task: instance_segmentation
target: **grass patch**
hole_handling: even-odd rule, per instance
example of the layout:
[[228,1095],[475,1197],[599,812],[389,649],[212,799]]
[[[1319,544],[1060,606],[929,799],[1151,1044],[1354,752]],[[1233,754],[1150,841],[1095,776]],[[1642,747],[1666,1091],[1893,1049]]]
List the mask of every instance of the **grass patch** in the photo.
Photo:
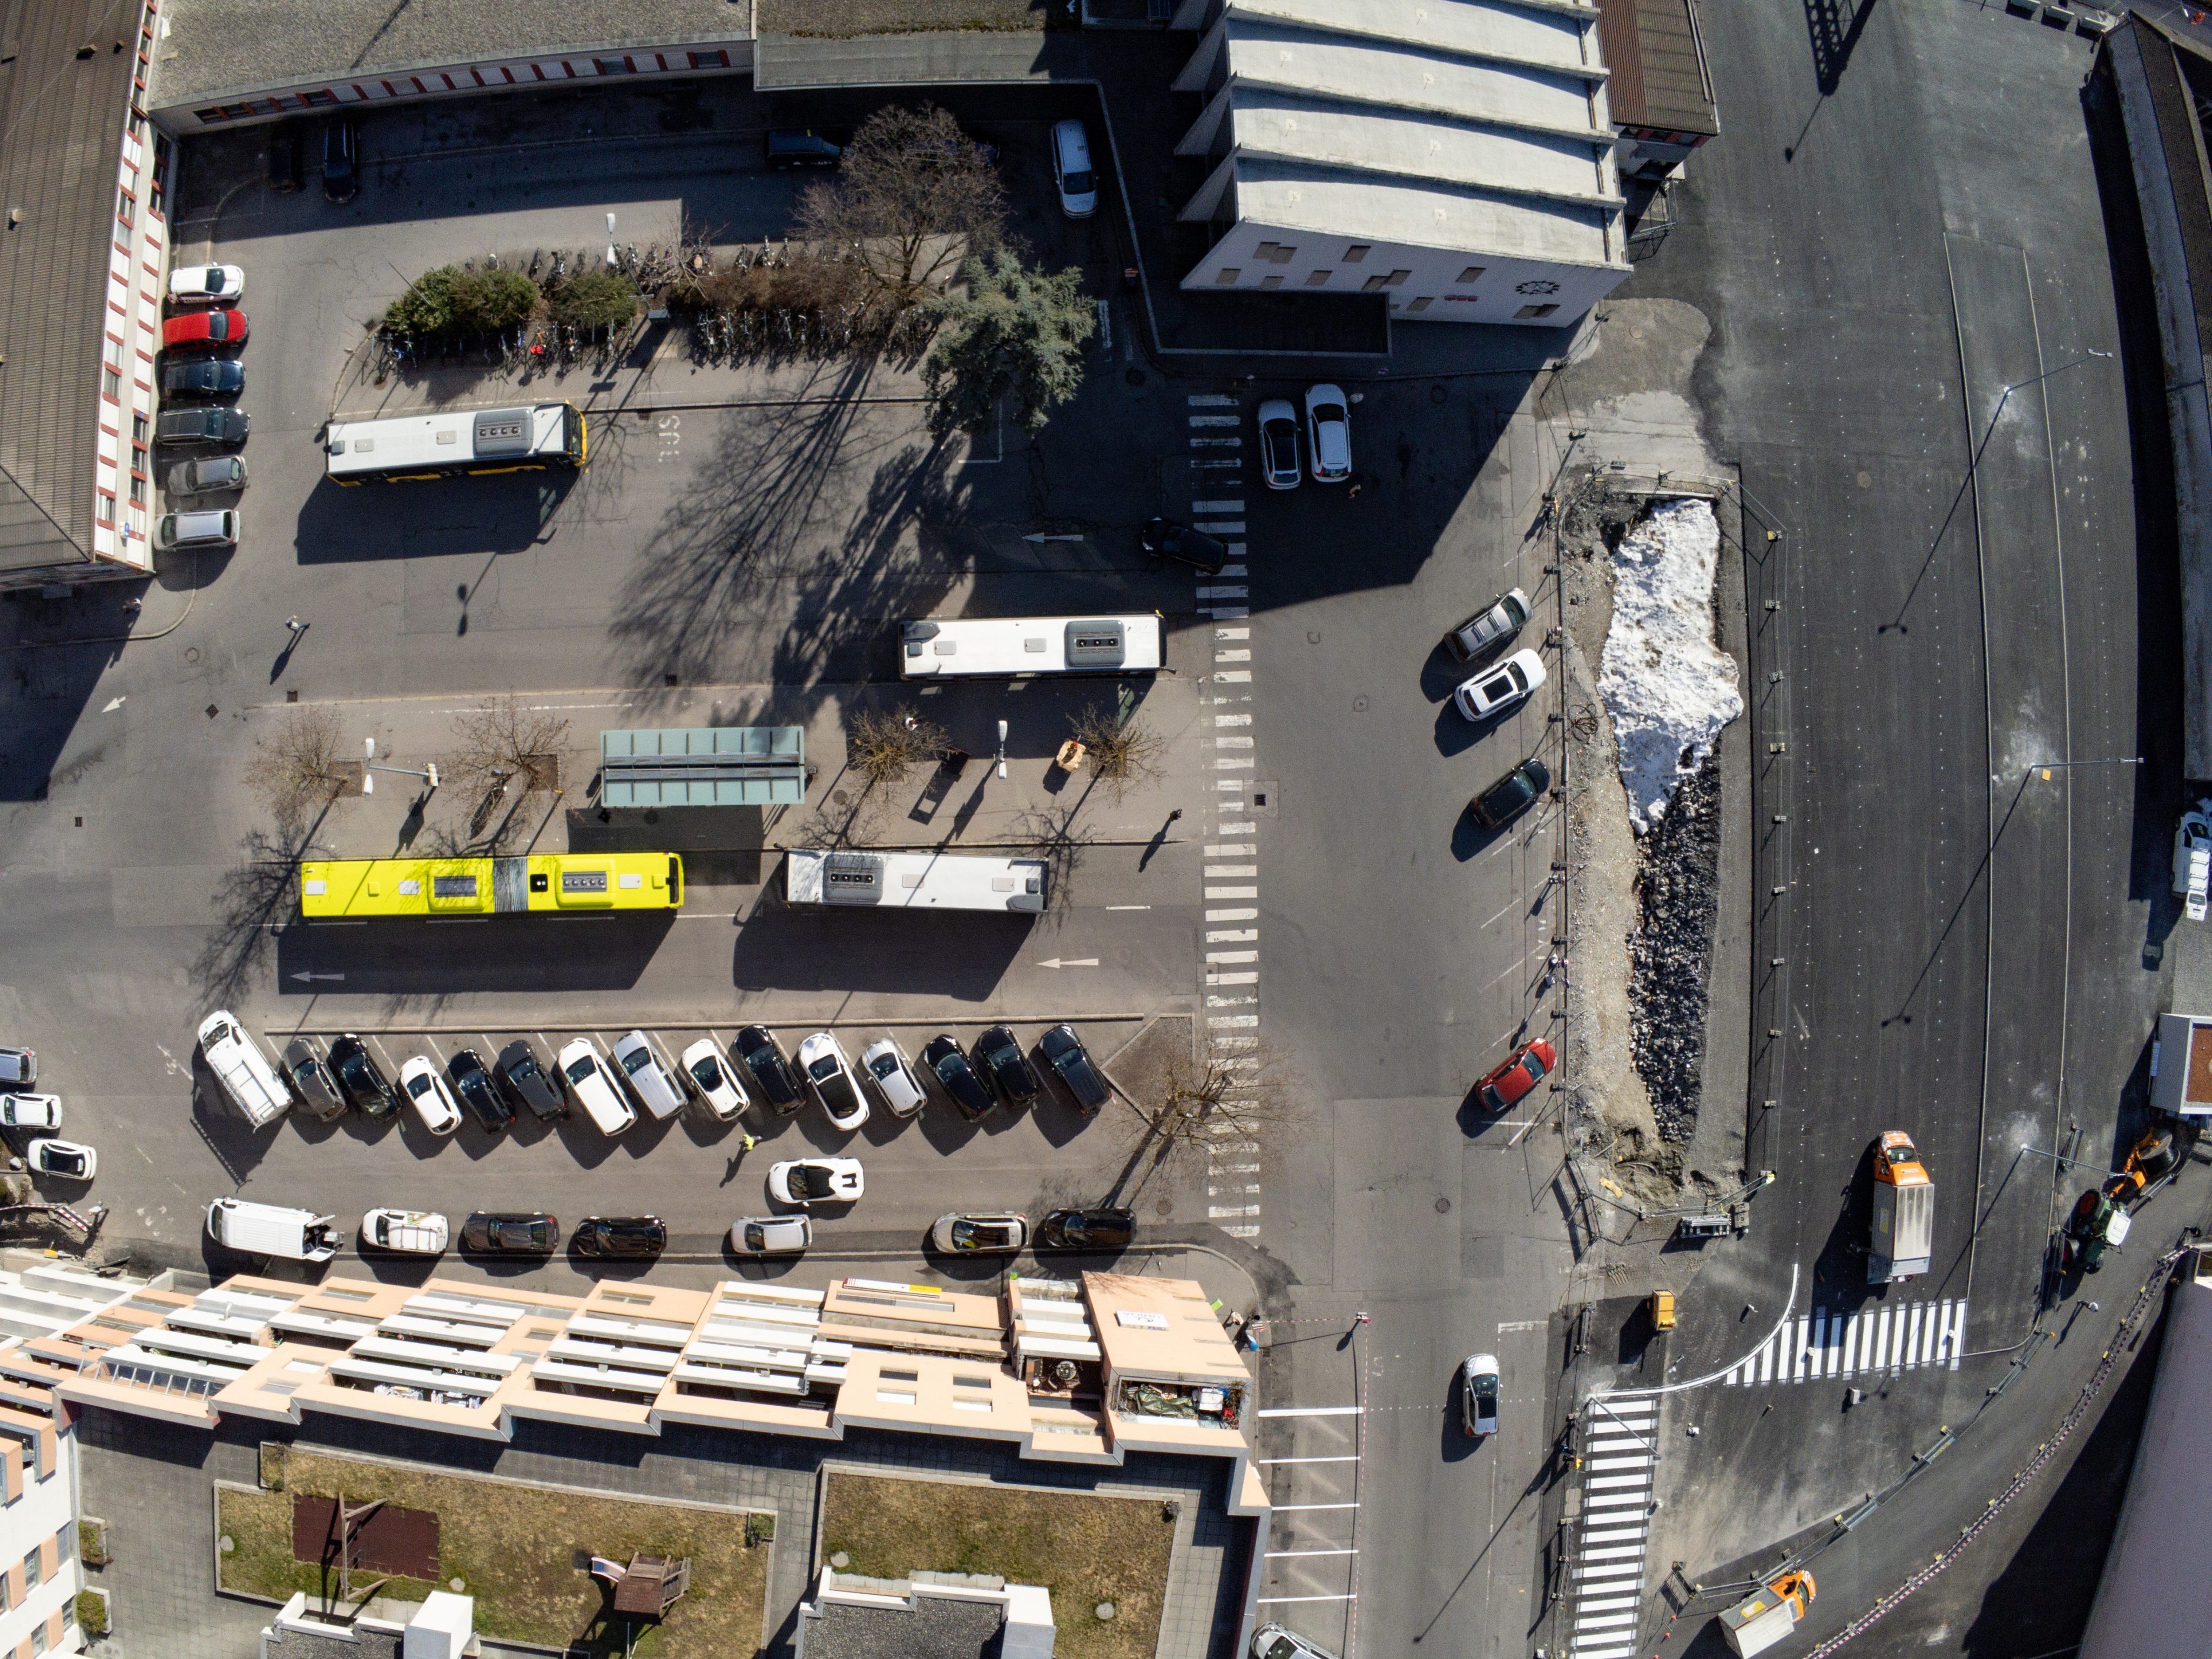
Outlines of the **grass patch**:
[[[995,1574],[1010,1582],[1044,1586],[1052,1595],[1057,1659],[1149,1659],[1157,1644],[1175,1527],[1157,1500],[873,1476],[835,1471],[825,1480],[822,1534],[824,1557],[842,1551],[851,1558],[846,1571],[896,1579],[915,1571]],[[1112,1621],[1099,1621],[1094,1608],[1109,1601],[1117,1608]]]
[[[441,1578],[461,1578],[476,1601],[476,1626],[484,1634],[534,1644],[620,1655],[628,1644],[627,1620],[601,1615],[607,1602],[599,1583],[574,1563],[579,1550],[625,1560],[636,1553],[691,1558],[691,1587],[661,1626],[640,1629],[634,1650],[639,1659],[731,1659],[758,1651],[769,1551],[747,1546],[748,1519],[726,1511],[543,1489],[483,1477],[445,1474],[311,1453],[293,1446],[281,1460],[281,1491],[216,1490],[218,1529],[236,1548],[218,1557],[222,1588],[282,1600],[302,1589],[313,1598],[337,1593],[336,1574],[291,1559],[294,1494],[343,1495],[353,1505],[381,1497],[396,1505],[439,1514]],[[416,1600],[443,1585],[393,1577],[378,1594],[399,1600]],[[356,1573],[356,1595],[375,1582],[374,1575]]]

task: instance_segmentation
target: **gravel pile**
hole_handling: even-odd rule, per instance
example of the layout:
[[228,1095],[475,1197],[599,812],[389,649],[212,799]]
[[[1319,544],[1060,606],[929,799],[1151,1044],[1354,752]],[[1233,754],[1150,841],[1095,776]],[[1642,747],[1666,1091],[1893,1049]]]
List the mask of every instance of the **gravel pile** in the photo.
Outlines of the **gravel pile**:
[[1711,759],[1680,783],[1670,806],[1637,845],[1639,921],[1631,939],[1631,1037],[1635,1068],[1646,1086],[1662,1141],[1687,1142],[1695,1128],[1700,1094],[1708,1000],[1707,981],[1717,908],[1717,859],[1720,823],[1717,765]]

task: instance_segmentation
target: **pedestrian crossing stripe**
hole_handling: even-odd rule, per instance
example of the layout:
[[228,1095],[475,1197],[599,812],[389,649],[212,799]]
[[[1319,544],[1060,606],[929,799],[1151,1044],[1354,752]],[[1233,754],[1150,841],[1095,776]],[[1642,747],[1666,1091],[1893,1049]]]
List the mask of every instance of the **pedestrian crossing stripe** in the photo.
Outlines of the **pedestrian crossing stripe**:
[[1570,1563],[1575,1607],[1568,1650],[1571,1659],[1626,1659],[1634,1653],[1650,1531],[1657,1414],[1656,1403],[1646,1398],[1616,1401],[1594,1401],[1584,1417],[1581,1449],[1583,1510]]
[[1966,1335],[1967,1304],[1964,1297],[1859,1310],[1848,1315],[1822,1308],[1784,1321],[1760,1347],[1723,1376],[1723,1386],[1752,1386],[1771,1382],[1800,1382],[1887,1370],[1936,1368],[1958,1369]]

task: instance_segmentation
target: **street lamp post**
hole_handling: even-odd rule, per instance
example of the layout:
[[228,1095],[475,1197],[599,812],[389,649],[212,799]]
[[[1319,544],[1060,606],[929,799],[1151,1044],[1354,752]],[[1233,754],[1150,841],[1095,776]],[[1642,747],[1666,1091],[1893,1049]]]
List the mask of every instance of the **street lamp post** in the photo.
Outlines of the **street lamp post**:
[[375,739],[371,737],[365,738],[365,758],[362,789],[363,795],[374,794],[374,774],[380,771],[421,779],[427,783],[426,796],[438,788],[441,781],[434,761],[427,762],[425,768],[420,770],[374,763]]

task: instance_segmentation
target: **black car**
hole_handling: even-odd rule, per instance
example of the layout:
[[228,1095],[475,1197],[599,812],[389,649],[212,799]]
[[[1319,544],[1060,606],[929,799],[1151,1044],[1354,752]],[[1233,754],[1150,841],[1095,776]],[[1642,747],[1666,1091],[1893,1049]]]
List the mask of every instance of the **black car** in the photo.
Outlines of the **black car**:
[[1134,1212],[1122,1208],[1064,1209],[1049,1212],[1043,1218],[1036,1233],[1039,1248],[1091,1251],[1118,1250],[1128,1248],[1133,1238]]
[[999,1094],[1015,1110],[1032,1104],[1042,1091],[1041,1081],[1009,1026],[995,1025],[988,1029],[975,1043],[972,1056],[977,1066],[987,1074]]
[[245,374],[242,363],[232,359],[207,358],[168,362],[162,370],[161,392],[165,397],[210,397],[235,395],[245,390]]
[[268,129],[267,181],[272,189],[281,191],[296,191],[301,185],[301,149],[299,126],[293,122],[279,121]]
[[236,455],[201,458],[180,462],[169,470],[164,486],[173,495],[192,495],[246,488],[248,479],[246,462]]
[[503,1131],[515,1121],[515,1109],[501,1097],[481,1057],[471,1048],[457,1050],[448,1060],[447,1069],[457,1097],[486,1131],[495,1133]]
[[400,1103],[393,1085],[386,1079],[358,1036],[346,1033],[330,1043],[328,1052],[330,1068],[337,1079],[342,1091],[355,1107],[373,1118],[384,1119],[395,1114]]
[[164,411],[156,418],[155,444],[164,447],[194,444],[230,445],[246,442],[250,432],[249,416],[234,407],[212,406]]
[[736,1057],[752,1073],[768,1105],[777,1116],[790,1115],[799,1109],[805,1100],[792,1066],[771,1033],[760,1026],[747,1026],[737,1031],[733,1044]]
[[1471,802],[1469,811],[1476,822],[1487,830],[1503,829],[1548,790],[1552,781],[1547,769],[1540,761],[1532,757],[1522,763]]
[[994,1103],[990,1092],[956,1040],[949,1035],[939,1035],[923,1048],[921,1057],[923,1066],[933,1074],[959,1111],[972,1122],[988,1114]]
[[1170,519],[1156,517],[1147,522],[1140,536],[1144,550],[1152,556],[1169,558],[1188,564],[1208,574],[1218,574],[1228,561],[1228,544],[1211,535]]
[[1048,1030],[1039,1040],[1038,1049],[1085,1115],[1093,1115],[1110,1099],[1110,1088],[1072,1026],[1063,1023]]
[[588,1217],[580,1224],[572,1238],[572,1246],[578,1255],[600,1259],[649,1259],[659,1256],[667,1246],[667,1230],[657,1216],[638,1217]]
[[358,194],[357,135],[353,121],[342,118],[331,120],[323,130],[323,189],[327,201],[342,204],[350,201]]
[[473,1212],[467,1217],[462,1230],[460,1243],[462,1249],[481,1255],[530,1257],[549,1257],[559,1248],[561,1227],[557,1218],[544,1212]]
[[773,129],[767,132],[764,143],[764,161],[770,168],[792,168],[809,167],[836,167],[842,155],[842,146],[812,130]]
[[528,1041],[519,1039],[507,1045],[500,1053],[494,1074],[501,1091],[511,1106],[528,1110],[541,1121],[555,1121],[567,1117],[570,1111],[565,1094],[547,1072]]

